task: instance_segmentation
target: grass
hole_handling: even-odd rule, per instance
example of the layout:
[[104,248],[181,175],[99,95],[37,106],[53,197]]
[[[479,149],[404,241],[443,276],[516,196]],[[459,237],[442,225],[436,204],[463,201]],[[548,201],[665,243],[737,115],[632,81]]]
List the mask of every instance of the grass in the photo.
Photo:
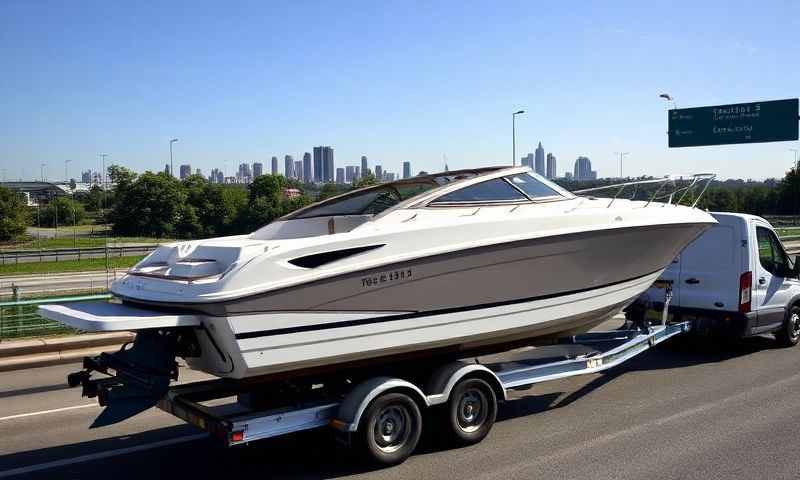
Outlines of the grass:
[[776,228],[775,230],[779,238],[791,237],[800,236],[800,227],[783,227],[781,228]]
[[[104,258],[90,258],[92,259],[72,260],[67,260],[55,262],[30,262],[15,264],[0,265],[0,275],[35,274],[57,273],[86,271],[97,270],[104,270],[106,265]],[[109,257],[109,267],[122,269],[131,267],[144,257],[142,256],[127,256],[123,257]]]
[[[41,238],[38,242],[36,238],[29,238],[23,241],[12,244],[4,245],[0,250],[5,251],[38,249],[77,248],[84,248],[101,247],[105,245],[106,238],[101,236],[96,237],[92,236],[80,236],[73,238],[72,236],[60,237],[56,238]],[[155,239],[148,237],[108,237],[109,246],[116,246],[121,244],[138,243],[136,244],[149,243],[162,243],[170,241],[166,239]]]

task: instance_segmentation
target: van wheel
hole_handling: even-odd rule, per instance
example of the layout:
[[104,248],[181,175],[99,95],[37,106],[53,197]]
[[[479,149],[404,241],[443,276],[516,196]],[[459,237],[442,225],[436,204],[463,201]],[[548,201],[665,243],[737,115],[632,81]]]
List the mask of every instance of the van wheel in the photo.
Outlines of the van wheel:
[[774,334],[779,344],[784,347],[791,347],[797,345],[800,340],[800,307],[794,305],[790,310],[786,320],[781,329]]
[[369,463],[385,466],[395,465],[403,462],[411,455],[420,439],[422,427],[422,417],[419,408],[414,400],[402,393],[392,392],[380,396],[371,403],[364,413],[357,435],[358,445],[360,452]]
[[497,410],[497,399],[494,391],[486,381],[478,378],[468,378],[458,383],[453,389],[447,404],[441,412],[440,425],[451,444],[462,446],[476,444],[485,438],[492,428],[496,418]]

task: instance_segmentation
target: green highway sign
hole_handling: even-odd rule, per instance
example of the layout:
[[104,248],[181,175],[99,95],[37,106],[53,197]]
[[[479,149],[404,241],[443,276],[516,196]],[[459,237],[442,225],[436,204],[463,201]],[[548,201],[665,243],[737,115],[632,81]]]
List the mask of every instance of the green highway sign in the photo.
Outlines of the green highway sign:
[[715,145],[785,141],[798,140],[798,99],[779,100],[714,106],[668,110],[668,139],[670,148]]

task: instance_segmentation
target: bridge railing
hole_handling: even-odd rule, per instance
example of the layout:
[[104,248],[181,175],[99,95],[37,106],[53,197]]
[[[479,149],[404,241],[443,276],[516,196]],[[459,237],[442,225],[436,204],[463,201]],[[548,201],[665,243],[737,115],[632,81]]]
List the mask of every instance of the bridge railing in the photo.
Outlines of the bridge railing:
[[36,313],[38,306],[44,304],[77,302],[82,301],[106,301],[111,298],[111,294],[98,294],[67,297],[44,298],[28,300],[6,301],[0,303],[0,341],[19,338],[62,333],[76,333],[74,329],[44,318]]
[[[4,265],[9,264],[16,264],[22,262],[40,261],[79,260],[83,258],[96,258],[105,254],[105,247],[92,247],[88,248],[65,248],[41,250],[26,250],[0,251],[0,264]],[[108,252],[109,256],[120,257],[138,255],[146,255],[155,249],[157,245],[150,246],[108,246]]]

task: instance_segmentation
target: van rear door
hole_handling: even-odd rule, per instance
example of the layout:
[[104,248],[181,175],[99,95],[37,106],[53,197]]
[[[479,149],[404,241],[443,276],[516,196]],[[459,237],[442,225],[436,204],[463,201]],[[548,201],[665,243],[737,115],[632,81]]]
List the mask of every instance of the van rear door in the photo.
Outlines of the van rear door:
[[739,232],[743,221],[740,217],[720,215],[715,217],[719,223],[708,230],[681,252],[680,287],[680,305],[685,308],[694,308],[707,310],[730,311],[738,311],[738,296],[741,265],[742,236]]

